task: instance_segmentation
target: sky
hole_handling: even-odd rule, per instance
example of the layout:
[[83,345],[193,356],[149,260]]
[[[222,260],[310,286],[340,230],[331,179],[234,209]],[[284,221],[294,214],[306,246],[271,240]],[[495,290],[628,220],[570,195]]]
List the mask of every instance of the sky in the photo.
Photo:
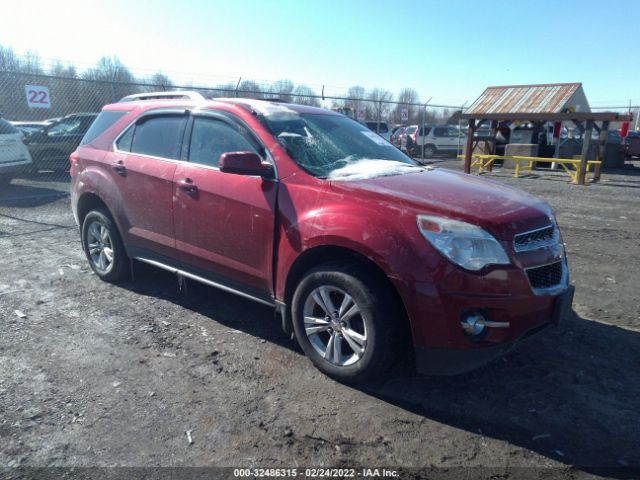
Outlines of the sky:
[[0,31],[0,45],[12,47],[16,53],[37,52],[44,60],[58,59],[76,64],[82,70],[94,65],[101,56],[116,56],[135,72],[162,72],[176,79],[227,81],[238,77],[263,81],[286,79],[339,93],[354,85],[383,88],[396,94],[403,87],[415,88],[423,101],[431,97],[434,104],[459,105],[473,101],[487,86],[537,83],[582,82],[591,105],[614,106],[640,103],[640,64],[636,50],[640,41],[640,1],[550,0],[513,1],[427,0],[380,1],[376,0],[181,0],[122,0],[80,1],[0,0],[5,14]]

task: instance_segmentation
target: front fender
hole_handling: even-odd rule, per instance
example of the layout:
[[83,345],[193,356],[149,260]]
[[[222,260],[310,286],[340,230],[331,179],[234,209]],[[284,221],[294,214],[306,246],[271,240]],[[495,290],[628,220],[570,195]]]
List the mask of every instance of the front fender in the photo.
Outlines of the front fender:
[[420,236],[415,225],[415,215],[399,208],[394,210],[366,208],[349,209],[346,205],[326,206],[314,210],[314,215],[298,218],[299,222],[295,225],[296,235],[292,235],[290,229],[283,239],[294,238],[302,240],[298,245],[281,244],[278,269],[280,282],[276,289],[278,298],[284,298],[285,280],[296,260],[310,250],[320,247],[339,247],[354,252],[367,258],[377,266],[405,295],[409,295],[417,281],[433,283],[434,277],[444,275],[446,268],[439,255],[433,255],[433,251],[424,239]]

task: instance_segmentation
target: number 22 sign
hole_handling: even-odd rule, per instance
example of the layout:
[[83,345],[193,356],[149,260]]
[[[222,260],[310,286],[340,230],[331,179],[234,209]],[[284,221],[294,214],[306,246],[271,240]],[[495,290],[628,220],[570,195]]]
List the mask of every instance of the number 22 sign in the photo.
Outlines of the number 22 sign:
[[48,87],[42,86],[26,85],[25,88],[28,106],[32,108],[51,108],[50,96]]

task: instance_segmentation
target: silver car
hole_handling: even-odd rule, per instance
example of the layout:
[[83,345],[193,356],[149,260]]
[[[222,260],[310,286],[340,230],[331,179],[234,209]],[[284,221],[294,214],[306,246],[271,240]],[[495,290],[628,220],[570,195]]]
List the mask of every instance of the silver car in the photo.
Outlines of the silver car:
[[0,118],[0,188],[8,184],[15,176],[28,170],[32,163],[32,159],[28,150],[23,141],[24,137],[23,133],[6,120]]

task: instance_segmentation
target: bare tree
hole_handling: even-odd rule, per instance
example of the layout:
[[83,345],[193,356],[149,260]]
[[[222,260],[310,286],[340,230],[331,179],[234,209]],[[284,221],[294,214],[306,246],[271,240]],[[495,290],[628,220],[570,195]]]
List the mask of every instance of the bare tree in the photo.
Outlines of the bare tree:
[[11,47],[2,47],[0,44],[0,70],[4,72],[16,72],[20,70],[21,63]]
[[286,102],[292,102],[293,100],[291,95],[294,90],[295,86],[292,81],[287,79],[283,79],[276,82],[271,86],[270,91],[279,99]]
[[355,113],[359,109],[367,105],[362,101],[365,97],[366,92],[364,87],[360,86],[353,86],[348,89],[346,97],[344,101],[344,107],[352,108]]
[[85,88],[84,95],[93,99],[93,103],[100,105],[117,101],[118,99],[131,94],[141,92],[139,86],[135,85],[136,79],[128,68],[116,57],[108,57],[104,56],[98,61],[95,67],[88,70],[82,75],[83,78],[99,82],[94,84],[82,84]]
[[264,97],[262,90],[259,84],[253,81],[249,80],[243,80],[239,86],[238,93],[238,97],[260,99]]
[[398,93],[397,100],[398,103],[392,113],[392,117],[394,122],[398,123],[402,122],[401,110],[405,108],[408,110],[408,118],[409,123],[416,123],[421,121],[420,115],[421,113],[419,108],[411,105],[419,102],[419,97],[417,91],[411,88],[404,88]]
[[32,51],[27,51],[27,52],[24,58],[21,62],[20,69],[23,73],[33,74],[36,75],[40,75],[44,73],[44,71],[41,65],[41,61],[39,55]]
[[319,106],[320,103],[314,90],[307,86],[302,84],[295,87],[292,93],[292,102],[300,104],[314,106]]
[[49,70],[49,74],[53,76],[59,77],[72,78],[77,78],[77,72],[75,66],[71,65],[64,65],[61,61],[56,61]]
[[154,85],[153,89],[159,89],[165,91],[174,88],[174,84],[169,77],[164,74],[160,72],[156,72],[150,79],[150,83]]
[[379,121],[386,120],[390,109],[390,104],[386,102],[392,101],[393,95],[390,91],[377,88],[375,88],[369,93],[368,98],[371,103],[370,105],[372,120]]
[[102,57],[98,62],[95,67],[90,69],[84,74],[84,78],[91,80],[98,80],[122,83],[135,83],[135,78],[128,68],[116,57]]
[[229,82],[225,84],[220,84],[210,89],[204,91],[205,96],[210,98],[223,97],[233,97],[235,94],[236,83],[232,82]]

